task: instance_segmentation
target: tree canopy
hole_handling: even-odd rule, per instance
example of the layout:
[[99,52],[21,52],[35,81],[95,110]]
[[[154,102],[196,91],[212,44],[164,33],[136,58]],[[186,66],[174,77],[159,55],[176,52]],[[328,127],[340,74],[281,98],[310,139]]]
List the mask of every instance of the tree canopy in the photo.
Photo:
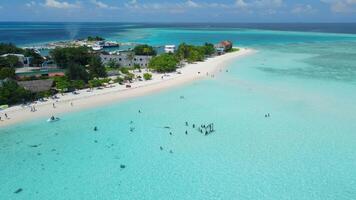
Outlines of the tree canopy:
[[150,63],[149,64],[149,68],[150,68],[158,72],[172,72],[176,70],[178,62],[179,62],[177,58],[174,55],[170,54],[162,54],[151,59]]
[[0,43],[0,55],[7,54],[23,54],[24,52],[24,50],[20,48],[19,49],[16,45],[9,43]]
[[36,53],[33,49],[26,49],[24,53],[24,56],[33,58],[31,60],[31,61],[30,65],[33,66],[38,66],[42,65],[43,61],[44,63],[44,59],[40,54]]
[[10,67],[4,67],[0,68],[0,80],[7,79],[5,78],[15,79],[16,77],[15,73],[15,69]]
[[105,68],[101,61],[101,58],[98,56],[93,56],[95,57],[91,57],[89,61],[89,75],[90,79],[98,78],[102,77],[106,77],[107,75]]
[[99,36],[88,36],[87,39],[89,41],[104,41],[105,39]]
[[51,51],[50,50],[50,55],[57,64],[58,66],[62,68],[66,68],[71,64],[76,64],[84,66],[87,65],[91,56],[89,52],[87,47],[74,47],[58,48],[58,47]]
[[137,55],[142,55],[151,56],[155,56],[157,53],[153,47],[148,45],[137,45],[139,46],[135,46],[133,50],[136,56]]
[[4,81],[0,87],[0,105],[7,104],[11,105],[29,100],[30,98],[31,100],[31,92],[26,90],[22,87],[19,86],[16,82],[17,81],[9,80],[8,81]]
[[89,78],[89,75],[84,66],[76,64],[77,63],[70,63],[68,66],[67,70],[66,75],[70,80],[83,80],[84,82],[88,82]]

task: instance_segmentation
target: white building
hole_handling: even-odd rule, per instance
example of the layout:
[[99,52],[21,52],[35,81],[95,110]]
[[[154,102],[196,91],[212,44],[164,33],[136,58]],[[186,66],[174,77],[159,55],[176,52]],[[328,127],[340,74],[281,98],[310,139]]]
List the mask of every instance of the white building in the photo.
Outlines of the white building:
[[174,53],[176,49],[176,46],[174,45],[165,45],[164,51],[166,52],[164,53]]
[[152,58],[152,56],[136,55],[135,55],[131,52],[121,52],[117,54],[111,54],[107,55],[103,54],[100,55],[101,59],[101,60],[104,65],[111,61],[115,61],[119,66],[124,67],[131,67],[135,65],[137,65],[141,67],[142,68],[146,68]]

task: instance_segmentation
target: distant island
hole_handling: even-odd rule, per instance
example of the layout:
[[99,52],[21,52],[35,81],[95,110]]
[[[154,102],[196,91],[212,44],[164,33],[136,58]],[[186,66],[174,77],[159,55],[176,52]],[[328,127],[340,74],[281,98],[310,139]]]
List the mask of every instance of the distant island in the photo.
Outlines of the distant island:
[[[229,60],[249,54],[252,50],[235,48],[231,41],[223,41],[217,44],[207,43],[198,46],[182,43],[177,46],[169,44],[162,49],[146,44],[135,45],[132,49],[109,51],[105,49],[96,50],[87,44],[102,42],[104,38],[94,37],[87,39],[94,40],[90,43],[86,40],[78,46],[58,46],[49,51],[48,55],[42,57],[38,49],[20,48],[12,44],[0,43],[0,109],[16,117],[6,121],[3,125],[38,116],[48,115],[49,110],[48,105],[62,104],[69,101],[77,101],[77,108],[82,108],[91,105],[95,105],[99,102],[105,102],[144,94],[204,77],[214,77],[213,71],[224,66]],[[31,113],[23,112],[26,108],[30,108]],[[66,111],[60,108],[56,111]],[[43,108],[39,112],[37,107]]]
[[[0,105],[12,105],[34,101],[52,96],[58,93],[72,92],[79,89],[101,87],[110,83],[130,84],[134,81],[150,80],[153,73],[164,73],[173,72],[186,63],[191,63],[204,61],[208,57],[219,55],[225,52],[233,51],[232,43],[227,41],[214,45],[210,43],[206,43],[201,46],[190,45],[183,43],[176,48],[171,45],[171,49],[165,52],[158,54],[154,47],[147,45],[137,45],[131,50],[115,52],[100,51],[96,51],[86,45],[90,42],[106,41],[104,38],[97,36],[93,37],[89,36],[82,45],[66,47],[57,47],[49,52],[49,56],[42,57],[39,53],[32,49],[23,49],[11,44],[0,44]],[[144,75],[134,75],[133,70],[145,71]]]

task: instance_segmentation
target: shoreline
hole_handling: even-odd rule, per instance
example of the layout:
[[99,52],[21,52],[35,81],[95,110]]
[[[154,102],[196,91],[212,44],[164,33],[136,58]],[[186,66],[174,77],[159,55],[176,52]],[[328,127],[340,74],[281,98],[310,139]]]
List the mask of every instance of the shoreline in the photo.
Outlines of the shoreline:
[[[161,91],[167,89],[183,85],[199,79],[206,78],[220,70],[226,68],[226,65],[235,60],[255,53],[256,51],[252,49],[240,48],[240,51],[229,53],[211,58],[209,58],[205,61],[192,64],[188,64],[182,68],[177,69],[180,73],[170,73],[162,79],[163,74],[154,73],[151,81],[135,82],[131,84],[132,88],[127,88],[123,85],[115,84],[115,87],[109,88],[105,88],[101,90],[95,88],[92,92],[87,92],[87,89],[79,91],[79,94],[75,95],[71,93],[61,95],[59,94],[60,99],[56,100],[51,99],[45,102],[38,102],[33,104],[36,108],[37,112],[31,112],[31,108],[29,106],[23,107],[19,105],[0,111],[0,116],[2,117],[2,121],[0,121],[0,127],[4,127],[35,119],[61,115],[61,114],[78,111],[108,104]],[[4,119],[4,113],[8,113],[9,119]],[[55,108],[53,108],[53,104],[55,104]]]

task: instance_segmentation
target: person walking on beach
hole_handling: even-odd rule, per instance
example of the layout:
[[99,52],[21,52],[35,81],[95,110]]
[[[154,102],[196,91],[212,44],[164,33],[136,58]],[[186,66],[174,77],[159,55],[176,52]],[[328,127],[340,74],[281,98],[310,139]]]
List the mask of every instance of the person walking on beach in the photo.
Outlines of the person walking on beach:
[[55,103],[52,104],[53,108],[55,108]]

